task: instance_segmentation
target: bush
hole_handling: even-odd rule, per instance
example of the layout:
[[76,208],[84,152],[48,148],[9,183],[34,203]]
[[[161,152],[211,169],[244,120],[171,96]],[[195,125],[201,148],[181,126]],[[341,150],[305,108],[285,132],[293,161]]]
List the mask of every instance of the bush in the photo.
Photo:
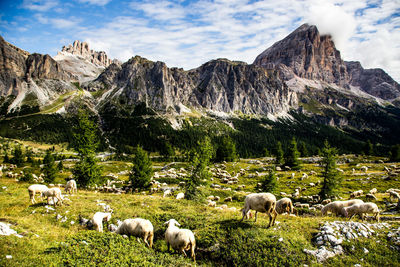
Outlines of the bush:
[[22,176],[19,179],[19,181],[24,182],[33,183],[34,181],[34,179],[32,174],[32,170],[31,168],[27,168],[22,172],[24,172]]
[[275,172],[272,169],[269,174],[264,176],[261,181],[261,188],[263,192],[270,192],[270,193],[274,192],[277,188],[277,180]]

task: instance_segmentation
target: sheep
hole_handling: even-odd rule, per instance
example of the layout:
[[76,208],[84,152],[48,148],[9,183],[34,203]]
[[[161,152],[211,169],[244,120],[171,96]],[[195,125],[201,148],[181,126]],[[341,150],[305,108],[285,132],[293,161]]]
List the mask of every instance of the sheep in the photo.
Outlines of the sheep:
[[214,201],[208,200],[208,206],[211,207],[216,207],[216,202]]
[[273,226],[275,222],[276,216],[277,218],[277,213],[275,209],[276,205],[276,198],[273,194],[269,193],[253,193],[246,196],[245,201],[244,207],[242,210],[242,216],[243,214],[241,221],[243,221],[247,214],[250,209],[251,211],[251,209],[256,211],[255,216],[255,223],[257,219],[257,212],[264,212],[268,214],[270,219],[268,227]]
[[393,198],[398,199],[400,200],[400,194],[395,191],[389,191],[390,197],[389,197],[391,201]]
[[367,194],[366,194],[365,198],[366,196],[366,200],[377,200],[376,196],[373,194],[369,193]]
[[115,232],[116,233],[118,234],[131,236],[142,237],[144,241],[149,248],[152,248],[153,242],[154,232],[154,228],[151,222],[148,220],[140,218],[136,218],[134,219],[128,219],[124,220],[120,226],[119,226]]
[[168,189],[164,191],[163,197],[164,197],[168,196],[172,194],[172,191],[169,189]]
[[291,178],[294,179],[295,177],[295,173],[291,173]]
[[368,192],[371,194],[376,194],[377,193],[377,189],[375,188],[372,189]]
[[307,177],[309,176],[305,173],[303,173],[301,179],[302,180],[309,178]]
[[188,229],[180,229],[176,226],[181,226],[175,219],[171,219],[164,224],[168,226],[165,233],[165,238],[167,246],[169,252],[171,245],[174,250],[178,250],[181,252],[187,257],[185,250],[190,250],[192,259],[195,261],[195,251],[196,243],[194,235],[192,231]]
[[357,190],[359,191],[352,192],[350,195],[350,197],[351,199],[357,197],[362,196],[363,192],[363,190]]
[[36,203],[34,196],[38,193],[39,193],[41,197],[41,194],[42,192],[47,190],[49,189],[46,185],[38,184],[33,184],[28,187],[28,191],[30,199],[33,205],[34,204]]
[[296,188],[294,193],[292,195],[293,198],[298,198],[300,195],[299,189],[297,188]]
[[364,219],[364,213],[371,213],[374,215],[374,219],[378,221],[379,223],[379,214],[380,212],[376,204],[371,202],[366,202],[368,203],[364,203],[356,204],[346,207],[343,208],[343,212],[345,217],[351,217],[348,219],[351,219],[354,215],[358,214],[361,218],[363,221]]
[[275,209],[278,214],[281,214],[286,212],[290,214],[293,213],[293,206],[292,202],[290,198],[282,198],[276,202],[276,205]]
[[75,180],[72,179],[68,181],[65,186],[65,192],[71,193],[71,191],[73,195],[74,191],[75,191],[76,194],[77,192],[77,185]]
[[368,171],[368,167],[366,166],[362,166],[361,165],[360,170],[366,173]]
[[228,197],[224,199],[224,202],[232,202],[232,197]]
[[181,192],[177,194],[176,198],[177,200],[182,199],[184,199],[184,194],[185,193]]
[[[47,190],[41,192],[41,196],[43,197],[47,197],[47,204],[51,203],[50,202],[50,198],[54,199],[53,200],[53,201],[55,207],[59,201],[61,205],[62,203],[62,197],[61,190],[58,188],[51,188]],[[56,201],[57,198],[57,203]]]
[[335,201],[330,203],[326,205],[321,209],[321,213],[323,216],[327,214],[328,210],[329,211],[336,214],[337,215],[343,215],[343,213],[342,208],[345,207],[352,206],[350,205],[364,203],[362,200],[358,199],[352,199],[354,200],[340,201]]
[[331,203],[331,199],[325,199],[320,203],[323,205],[325,205]]
[[96,231],[101,232],[103,232],[103,221],[105,221],[107,222],[111,220],[111,213],[97,212],[93,215],[92,221]]

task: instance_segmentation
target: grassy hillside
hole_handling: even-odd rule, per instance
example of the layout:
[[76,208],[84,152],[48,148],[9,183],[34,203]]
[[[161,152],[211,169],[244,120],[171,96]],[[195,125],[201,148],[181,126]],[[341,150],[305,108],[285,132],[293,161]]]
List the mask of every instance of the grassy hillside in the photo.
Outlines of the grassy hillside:
[[[0,266],[34,266],[49,265],[86,266],[90,265],[107,266],[114,265],[129,266],[189,266],[194,264],[192,260],[176,253],[168,252],[164,238],[165,222],[173,217],[185,228],[191,229],[195,234],[197,244],[196,255],[198,266],[301,266],[305,264],[309,266],[352,266],[357,263],[366,266],[400,266],[400,255],[394,244],[386,238],[389,230],[400,227],[393,215],[382,215],[386,217],[393,217],[389,222],[390,227],[377,230],[373,237],[342,242],[344,254],[335,256],[323,263],[317,263],[314,257],[304,253],[304,249],[317,249],[313,241],[320,226],[328,221],[344,220],[333,216],[322,217],[318,211],[309,211],[305,209],[298,209],[299,216],[278,215],[276,226],[267,229],[268,217],[264,214],[259,214],[256,224],[251,220],[239,221],[241,216],[239,211],[243,205],[244,197],[250,192],[256,192],[256,186],[271,165],[268,158],[261,158],[257,160],[241,160],[237,162],[213,165],[211,169],[217,168],[224,169],[232,174],[244,169],[244,175],[239,177],[239,183],[232,185],[221,183],[219,179],[207,180],[201,187],[202,197],[197,201],[177,200],[172,196],[163,198],[162,192],[151,194],[147,193],[121,194],[105,193],[80,189],[77,195],[65,195],[70,201],[66,200],[64,205],[53,210],[46,208],[42,201],[34,205],[30,203],[27,190],[29,183],[19,182],[12,178],[6,178],[6,171],[0,179],[0,221],[9,223],[23,237],[9,236],[0,236]],[[350,192],[360,189],[367,191],[374,187],[378,189],[377,203],[381,210],[387,210],[388,194],[384,193],[388,188],[400,188],[399,176],[386,177],[384,166],[394,169],[393,163],[379,163],[377,158],[342,156],[339,162],[350,162],[338,165],[344,172],[344,178],[339,195],[344,199],[348,199]],[[104,211],[100,203],[108,204],[114,211],[111,223],[128,218],[140,217],[148,219],[153,223],[155,230],[154,248],[150,249],[137,239],[132,237],[128,239],[109,232],[101,233],[86,229],[78,224],[78,215],[88,218],[98,211]],[[319,183],[321,168],[315,163],[303,165],[302,171],[295,172],[295,179],[291,179],[291,171],[277,171],[279,188],[274,193],[280,199],[279,192],[293,193],[296,187],[306,188],[302,193],[302,197],[313,195],[319,192],[321,185],[311,187],[308,183]],[[114,173],[122,180],[127,180],[126,170],[130,169],[130,163],[121,161],[102,161],[104,174]],[[206,197],[210,195],[220,196],[217,207],[227,203],[228,209],[221,209],[207,206]],[[65,162],[66,169],[57,176],[56,183],[65,183],[64,179],[70,175],[71,162]],[[166,182],[169,187],[175,187],[183,178],[167,177],[158,179],[161,183]],[[188,167],[186,163],[175,163],[168,167],[178,169]],[[160,172],[166,161],[153,164],[155,171]],[[303,172],[310,174],[311,170],[317,173],[302,181],[300,178]],[[225,190],[211,188],[212,183],[231,189]],[[35,145],[36,156],[40,157],[42,146]],[[364,173],[359,168],[364,165],[369,166],[368,172]],[[18,174],[24,167],[20,167],[11,171]],[[223,198],[232,197],[233,202],[224,202]],[[11,255],[13,259],[6,259],[6,255]],[[174,195],[183,190],[178,188]],[[301,198],[294,201],[305,202]],[[33,146],[33,142],[24,144]]]

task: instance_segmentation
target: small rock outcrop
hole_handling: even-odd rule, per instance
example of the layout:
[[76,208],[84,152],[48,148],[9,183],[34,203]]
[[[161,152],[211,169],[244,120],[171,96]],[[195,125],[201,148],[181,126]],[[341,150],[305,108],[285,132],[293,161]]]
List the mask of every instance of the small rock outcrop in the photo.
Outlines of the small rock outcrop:
[[63,47],[61,52],[66,52],[71,54],[80,56],[88,60],[92,63],[100,66],[107,67],[111,64],[114,62],[112,60],[108,58],[107,54],[103,51],[95,51],[89,48],[89,44],[85,42],[81,42],[77,40],[73,42],[74,43]]

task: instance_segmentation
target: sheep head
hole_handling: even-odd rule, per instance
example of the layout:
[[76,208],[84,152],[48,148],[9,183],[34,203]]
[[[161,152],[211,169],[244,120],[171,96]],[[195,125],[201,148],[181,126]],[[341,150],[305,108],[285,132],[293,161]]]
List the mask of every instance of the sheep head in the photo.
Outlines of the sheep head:
[[163,224],[167,225],[171,225],[175,226],[173,225],[181,226],[175,219],[171,219],[169,220]]

